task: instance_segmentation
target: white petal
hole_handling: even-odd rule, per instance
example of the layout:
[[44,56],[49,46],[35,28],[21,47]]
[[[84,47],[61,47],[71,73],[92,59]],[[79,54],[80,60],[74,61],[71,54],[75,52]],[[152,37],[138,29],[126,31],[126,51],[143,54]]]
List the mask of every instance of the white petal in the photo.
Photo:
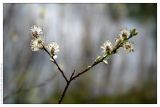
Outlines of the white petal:
[[41,27],[34,25],[33,25],[30,30],[31,30],[32,33],[38,32],[36,33],[39,35],[43,34],[42,29]]
[[31,49],[32,51],[36,51],[41,50],[37,47],[37,43],[36,40],[31,40],[30,47],[31,45]]
[[54,61],[51,57],[50,60],[51,62],[55,62]]
[[47,43],[46,47],[50,53],[51,51],[51,49],[54,48],[54,52],[59,52],[60,50],[59,51],[59,46],[56,42],[52,42],[48,44]]
[[106,49],[104,48],[106,47],[102,46],[99,48]]
[[54,55],[53,58],[55,59],[59,56],[56,55]]
[[104,60],[102,61],[106,64],[108,64],[108,61]]
[[32,39],[30,43],[31,49],[32,51],[36,51],[41,50],[42,46],[40,42],[39,44],[39,40],[43,41],[41,42],[44,43],[43,39],[40,37],[39,37],[35,39]]

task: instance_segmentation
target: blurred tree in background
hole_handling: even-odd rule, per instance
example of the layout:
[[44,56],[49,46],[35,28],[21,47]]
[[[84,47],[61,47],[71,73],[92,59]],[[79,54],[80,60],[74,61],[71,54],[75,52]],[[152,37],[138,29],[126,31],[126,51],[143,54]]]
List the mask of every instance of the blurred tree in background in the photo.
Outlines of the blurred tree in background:
[[66,75],[69,76],[75,68],[77,72],[88,66],[101,51],[100,47],[104,41],[108,39],[112,42],[122,28],[135,28],[139,31],[139,36],[133,40],[135,43],[135,52],[126,55],[122,52],[117,55],[112,56],[108,65],[100,64],[93,69],[75,81],[74,82],[69,89],[64,99],[63,103],[157,103],[157,27],[157,4],[81,4],[5,4],[3,6],[3,37],[4,73],[3,78],[4,85],[3,87],[4,103],[57,103],[63,89],[65,83],[57,71],[57,68],[49,60],[49,56],[44,53],[46,52],[32,52],[30,49],[30,45],[31,35],[29,31],[30,27],[35,24],[43,27],[45,37],[47,42],[52,41],[56,41],[60,46],[60,52],[58,55],[58,62],[64,70]]

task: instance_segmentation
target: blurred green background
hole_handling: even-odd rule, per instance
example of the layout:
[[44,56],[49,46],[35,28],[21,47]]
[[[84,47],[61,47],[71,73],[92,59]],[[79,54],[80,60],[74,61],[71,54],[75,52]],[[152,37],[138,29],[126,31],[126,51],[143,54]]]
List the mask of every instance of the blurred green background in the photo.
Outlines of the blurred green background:
[[130,104],[139,103],[157,103],[157,4],[81,4],[10,4],[4,3],[3,6],[3,56],[4,61],[3,70],[4,68],[3,77],[3,91],[4,103],[57,103],[65,85],[65,82],[59,73],[55,65],[54,65],[49,61],[49,57],[44,51],[32,52],[30,48],[31,33],[29,31],[30,27],[35,24],[43,27],[44,34],[46,42],[55,41],[60,45],[60,50],[57,60],[62,69],[64,69],[66,75],[69,77],[74,69],[79,72],[92,63],[97,56],[102,54],[100,47],[107,39],[114,42],[115,38],[122,28],[126,28],[131,29],[136,28],[140,35],[130,40],[134,42],[135,52],[128,54],[121,50],[118,55],[113,55],[109,60],[108,66],[102,63],[96,66],[90,71],[73,82],[69,88],[63,101],[63,103],[74,103],[78,104],[89,103],[97,104],[95,103],[111,104],[132,103]]

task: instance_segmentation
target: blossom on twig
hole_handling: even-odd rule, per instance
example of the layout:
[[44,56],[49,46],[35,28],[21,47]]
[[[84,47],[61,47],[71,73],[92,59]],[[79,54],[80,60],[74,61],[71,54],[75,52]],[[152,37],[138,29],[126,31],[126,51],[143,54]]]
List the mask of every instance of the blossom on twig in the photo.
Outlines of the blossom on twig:
[[123,41],[123,38],[121,34],[120,34],[116,37],[115,42],[118,43],[119,43]]
[[120,35],[121,35],[123,40],[127,39],[130,34],[129,30],[125,29],[123,29],[122,31],[121,29]]
[[32,52],[33,51],[37,51],[42,49],[46,49],[45,48],[49,51],[48,52],[51,56],[52,57],[55,59],[57,58],[57,55],[54,54],[57,52],[59,52],[59,46],[56,42],[52,42],[46,45],[45,46],[44,39],[42,36],[43,32],[41,27],[35,25],[33,26],[32,26],[30,30],[31,30],[33,39],[32,39],[30,44]]
[[38,36],[43,34],[42,28],[38,26],[34,25],[33,25],[30,30],[31,30],[32,36],[35,38],[39,37]]
[[124,50],[128,53],[135,51],[134,50],[133,43],[129,42],[126,42],[123,46]]
[[115,39],[116,43],[118,43],[122,42],[128,38],[130,34],[130,31],[126,29],[122,29],[124,30],[121,30],[120,34],[117,35],[119,36]]
[[55,42],[52,42],[50,43],[45,46],[48,51],[50,52],[51,56],[53,56],[54,59],[58,58],[56,57],[58,56],[54,54],[60,51],[59,49],[59,45]]
[[39,37],[38,38],[32,39],[30,43],[31,49],[33,51],[38,51],[43,49],[43,46],[44,42],[43,38]]
[[102,51],[104,54],[108,54],[109,53],[110,55],[113,49],[112,43],[108,40],[100,47],[104,50]]
[[44,41],[44,39],[41,35],[43,34],[42,29],[41,27],[35,25],[33,26],[32,26],[30,30],[31,30],[32,36],[33,37],[30,43],[31,49],[33,51],[38,51],[43,49]]

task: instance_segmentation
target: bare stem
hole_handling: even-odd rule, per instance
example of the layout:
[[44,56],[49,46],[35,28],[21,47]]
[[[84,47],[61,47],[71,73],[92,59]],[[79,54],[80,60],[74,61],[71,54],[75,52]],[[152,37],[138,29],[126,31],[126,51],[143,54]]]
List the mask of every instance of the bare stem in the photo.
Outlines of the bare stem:
[[55,59],[54,62],[58,68],[58,69],[61,73],[66,82],[68,82],[68,80],[61,68],[59,66],[57,62],[56,61]]
[[68,88],[70,84],[73,79],[72,78],[75,72],[75,70],[74,70],[71,75],[69,80],[66,85],[60,98],[58,104],[62,104],[61,103],[65,95]]
[[90,70],[90,69],[96,65],[104,60],[107,56],[102,59],[96,62],[95,62],[90,66],[89,66],[84,70],[73,77],[71,78],[72,80],[76,79],[76,78]]
[[68,80],[63,71],[60,67],[56,61],[53,57],[48,51],[45,47],[46,46],[42,45],[45,52],[47,52],[49,55],[53,60],[52,62],[55,64],[62,75],[66,82],[68,82]]
[[68,83],[67,81],[67,83],[61,96],[59,102],[58,100],[58,104],[62,104],[61,103],[64,97],[69,86],[71,82],[70,80]]

